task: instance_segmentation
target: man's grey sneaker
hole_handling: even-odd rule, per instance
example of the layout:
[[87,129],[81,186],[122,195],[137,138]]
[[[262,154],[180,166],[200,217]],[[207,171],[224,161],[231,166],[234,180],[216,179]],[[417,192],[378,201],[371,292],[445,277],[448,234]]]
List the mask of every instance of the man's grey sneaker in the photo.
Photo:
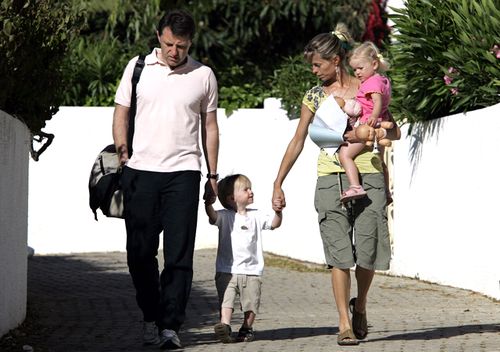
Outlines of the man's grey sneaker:
[[161,331],[160,338],[160,348],[163,349],[168,350],[172,350],[181,349],[182,347],[180,340],[175,331],[169,329],[165,329]]
[[241,327],[239,331],[236,340],[239,342],[250,342],[254,340],[255,338],[255,334],[253,329],[251,328],[245,328]]
[[144,322],[143,325],[143,344],[146,345],[155,345],[160,343],[160,338],[158,333],[158,329],[155,322]]
[[214,330],[216,338],[223,343],[230,343],[234,342],[233,338],[231,336],[232,331],[230,326],[226,324],[222,323],[219,323],[214,326]]

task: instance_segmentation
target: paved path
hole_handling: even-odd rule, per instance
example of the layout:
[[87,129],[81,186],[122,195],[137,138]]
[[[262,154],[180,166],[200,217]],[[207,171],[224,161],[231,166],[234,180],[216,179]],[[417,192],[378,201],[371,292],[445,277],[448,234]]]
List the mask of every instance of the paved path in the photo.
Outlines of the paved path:
[[[195,252],[195,277],[185,325],[179,334],[186,351],[353,351],[357,352],[368,351],[440,351],[500,351],[500,303],[468,291],[421,282],[409,279],[377,275],[373,284],[369,304],[368,317],[370,332],[367,339],[358,346],[341,348],[336,344],[337,316],[332,297],[329,273],[305,273],[267,266],[264,274],[261,310],[255,324],[256,342],[224,345],[214,340],[213,327],[218,318],[217,299],[213,280],[214,272],[215,250],[200,250]],[[124,253],[92,253],[54,256],[36,256],[29,260],[28,301],[31,313],[27,323],[32,333],[16,337],[24,343],[33,347],[34,352],[123,351],[157,351],[157,347],[142,347],[140,343],[141,316],[135,302],[134,292],[126,265]],[[234,315],[233,331],[238,329],[242,313]],[[13,349],[1,347],[2,351],[23,351],[20,347]]]

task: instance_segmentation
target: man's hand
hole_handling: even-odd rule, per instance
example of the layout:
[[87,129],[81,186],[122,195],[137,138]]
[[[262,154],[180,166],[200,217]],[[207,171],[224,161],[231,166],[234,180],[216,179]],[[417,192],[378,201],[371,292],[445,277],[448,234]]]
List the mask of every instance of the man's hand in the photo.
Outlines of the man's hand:
[[129,159],[127,147],[125,145],[121,145],[121,146],[117,148],[117,152],[120,166],[124,166],[127,162]]
[[215,203],[218,194],[217,181],[216,179],[209,179],[205,184],[203,198],[205,202],[205,204],[211,204]]

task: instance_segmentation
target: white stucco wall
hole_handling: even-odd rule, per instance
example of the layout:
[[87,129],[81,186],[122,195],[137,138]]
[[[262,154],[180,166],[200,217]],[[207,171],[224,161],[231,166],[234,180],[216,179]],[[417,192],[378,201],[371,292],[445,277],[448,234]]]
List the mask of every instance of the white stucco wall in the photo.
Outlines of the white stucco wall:
[[411,136],[407,136],[407,127],[402,128],[403,136],[394,146],[394,254],[391,266],[393,273],[473,290],[500,299],[500,228],[496,226],[499,214],[500,190],[495,183],[500,171],[497,153],[498,134],[500,130],[500,104],[487,108],[447,117],[416,125]]
[[[462,117],[453,116],[433,121],[430,125],[434,133],[425,138],[418,165],[409,161],[412,150],[412,141],[403,136],[402,140],[395,143],[394,188],[395,196],[394,247],[393,274],[413,277],[469,289],[500,299],[499,262],[494,252],[500,248],[498,232],[492,223],[499,190],[493,189],[486,195],[487,181],[470,177],[478,165],[475,155],[486,162],[478,168],[495,177],[498,166],[493,162],[495,134],[500,128],[498,106],[469,113]],[[125,233],[123,221],[102,216],[96,223],[88,206],[87,182],[91,166],[99,150],[112,141],[111,132],[112,108],[62,108],[47,124],[46,131],[56,134],[53,144],[41,157],[41,161],[30,165],[30,184],[29,243],[37,253],[59,253],[97,251],[125,251]],[[244,173],[252,179],[255,196],[255,206],[261,209],[271,209],[272,184],[286,147],[294,132],[298,121],[289,121],[281,109],[269,105],[266,109],[239,109],[227,120],[223,110],[219,110],[220,142],[219,173],[223,176],[232,173]],[[303,260],[324,263],[324,257],[313,203],[317,147],[308,139],[301,155],[285,181],[284,188],[287,199],[283,225],[277,230],[265,233],[264,241],[265,250]],[[216,247],[217,243],[217,228],[208,224],[202,203],[200,205],[196,248]],[[489,126],[476,143],[479,153],[472,147],[468,133],[478,130],[478,126]],[[465,167],[456,160],[463,155],[468,162]],[[447,198],[430,199],[438,191]]]
[[[40,158],[39,162],[30,161],[30,202],[28,243],[38,254],[101,251],[125,251],[125,228],[122,220],[99,216],[99,222],[95,221],[88,205],[88,179],[91,167],[99,151],[106,145],[112,142],[111,128],[113,108],[79,108],[64,107],[47,123],[45,131],[56,134],[53,143]],[[295,130],[297,121],[289,121],[284,111],[269,104],[268,109],[239,109],[227,120],[223,110],[219,110],[220,140],[219,171],[221,176],[233,173],[244,173],[252,179],[256,199],[255,207],[271,209],[272,184],[287,144]],[[265,235],[266,250],[311,261],[323,262],[323,254],[313,206],[313,197],[315,178],[316,146],[308,140],[303,154],[285,182],[285,188],[288,204],[285,215],[286,220],[280,229]],[[217,247],[217,228],[208,224],[202,203],[200,203],[196,248]],[[203,175],[207,174],[204,166]]]
[[29,147],[29,131],[23,123],[0,110],[0,224],[0,336],[19,325],[24,320],[26,313],[27,277],[27,223],[28,201],[28,169]]

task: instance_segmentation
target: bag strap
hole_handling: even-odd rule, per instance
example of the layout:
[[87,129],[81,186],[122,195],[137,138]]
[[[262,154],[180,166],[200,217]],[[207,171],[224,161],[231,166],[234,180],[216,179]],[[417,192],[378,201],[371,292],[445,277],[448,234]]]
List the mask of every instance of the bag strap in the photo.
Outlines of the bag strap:
[[137,104],[136,87],[138,83],[143,69],[145,65],[145,55],[141,54],[138,59],[135,65],[131,82],[132,82],[131,103],[129,113],[128,138],[127,139],[129,159],[133,153],[132,146],[135,124],[135,118],[137,110]]

